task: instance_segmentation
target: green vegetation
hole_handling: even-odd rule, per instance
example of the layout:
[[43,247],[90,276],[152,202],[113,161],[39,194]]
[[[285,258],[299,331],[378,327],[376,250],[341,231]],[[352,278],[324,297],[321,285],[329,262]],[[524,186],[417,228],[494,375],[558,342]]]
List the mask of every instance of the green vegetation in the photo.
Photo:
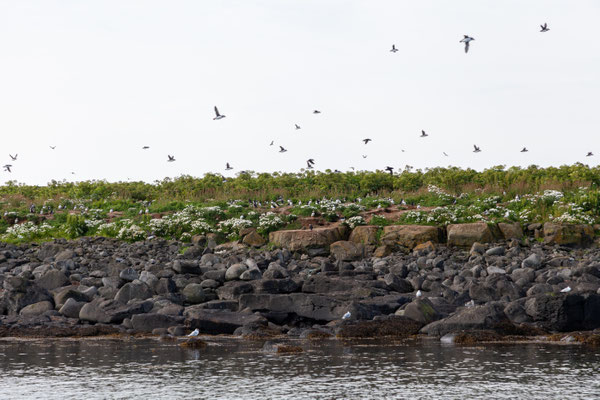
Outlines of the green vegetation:
[[[408,166],[400,173],[393,176],[384,171],[335,173],[307,171],[300,173],[242,173],[234,178],[225,178],[217,174],[208,174],[201,178],[186,176],[149,183],[91,181],[72,183],[54,181],[45,186],[30,186],[12,182],[0,187],[0,234],[2,240],[15,242],[46,240],[57,237],[75,238],[84,235],[101,235],[128,240],[139,240],[154,236],[187,241],[195,234],[215,233],[220,241],[235,239],[242,228],[255,227],[263,236],[274,230],[303,226],[296,218],[313,217],[330,222],[341,221],[351,226],[367,223],[380,226],[398,223],[442,225],[452,223],[481,221],[494,222],[506,221],[533,222],[555,221],[573,223],[597,223],[600,219],[600,168],[577,164],[570,166],[543,168],[532,166],[525,168],[499,166],[479,172],[452,167],[415,170]],[[365,211],[387,208],[396,212],[392,220],[381,213],[370,220]]]

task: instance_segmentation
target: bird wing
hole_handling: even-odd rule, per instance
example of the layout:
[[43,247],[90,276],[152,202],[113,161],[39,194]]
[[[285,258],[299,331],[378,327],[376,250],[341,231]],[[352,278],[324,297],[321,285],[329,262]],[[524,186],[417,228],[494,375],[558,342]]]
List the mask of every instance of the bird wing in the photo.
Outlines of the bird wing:
[[465,44],[465,53],[468,53],[469,47],[470,46],[468,41],[466,41]]
[[214,111],[215,109],[216,116],[220,116],[220,114],[218,110],[217,106],[214,106]]

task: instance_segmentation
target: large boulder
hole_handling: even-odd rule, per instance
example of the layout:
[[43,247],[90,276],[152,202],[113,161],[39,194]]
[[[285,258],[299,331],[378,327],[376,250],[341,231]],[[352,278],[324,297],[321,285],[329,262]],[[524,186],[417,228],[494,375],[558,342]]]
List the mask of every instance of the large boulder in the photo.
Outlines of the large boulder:
[[492,302],[487,304],[468,308],[464,308],[445,318],[431,323],[422,328],[420,332],[433,336],[442,336],[448,333],[453,333],[464,332],[472,330],[493,330],[497,327],[509,321],[504,312],[504,305],[499,302]]
[[338,241],[331,244],[330,248],[330,252],[334,255],[337,260],[344,261],[352,261],[362,259],[365,255],[365,247],[363,244],[350,241]]
[[269,311],[293,313],[300,317],[306,318],[317,321],[332,321],[340,318],[346,313],[347,309],[346,302],[329,296],[317,294],[295,293],[289,294],[242,294],[239,299],[240,309],[250,308],[253,311]]
[[467,247],[471,247],[475,242],[484,243],[491,243],[494,239],[493,233],[486,222],[478,222],[477,223],[459,224],[452,224],[447,226],[448,246]]
[[139,281],[135,281],[126,284],[121,287],[115,296],[115,300],[125,304],[129,301],[133,299],[146,299],[152,297],[153,294],[151,289],[144,283]]
[[186,285],[182,291],[186,303],[193,304],[197,304],[205,302],[207,300],[207,296],[202,287],[201,284],[195,283],[191,283]]
[[36,285],[32,285],[25,281],[23,287],[18,290],[0,290],[0,315],[5,314],[13,316],[18,314],[21,309],[31,304],[38,303],[44,301],[52,301],[51,295],[44,289]]
[[42,301],[37,303],[31,304],[25,307],[20,310],[19,315],[27,317],[38,316],[46,312],[54,309],[52,302],[45,300],[47,301]]
[[497,224],[500,231],[502,235],[504,240],[508,240],[515,239],[521,240],[524,236],[523,230],[521,224],[517,222],[513,223],[504,223],[502,222]]
[[538,326],[545,329],[555,331],[591,330],[600,327],[600,295],[594,294],[578,295],[580,294],[567,294],[543,293],[527,299],[524,305],[525,311]]
[[316,228],[312,230],[292,230],[274,231],[269,234],[269,241],[276,246],[287,249],[291,251],[299,251],[314,248],[327,248],[334,242],[347,239],[349,232],[347,225],[340,225],[333,227]]
[[266,244],[266,240],[254,229],[252,229],[249,233],[244,236],[242,242],[243,243],[249,246],[256,247],[261,247],[265,245]]
[[544,242],[550,244],[554,244],[577,247],[584,247],[590,245],[594,240],[594,230],[591,225],[577,224],[559,224],[547,222],[543,226]]
[[256,323],[266,325],[267,321],[264,317],[254,314],[233,312],[226,310],[207,309],[196,306],[186,307],[184,314],[187,324],[192,329],[199,329],[201,333],[210,334],[233,334],[236,329],[247,324]]
[[381,227],[375,226],[365,225],[355,227],[350,234],[349,241],[366,245],[376,245],[378,241],[377,237],[377,233]]
[[418,245],[429,241],[433,243],[439,243],[442,238],[442,232],[439,227],[431,226],[407,225],[392,225],[384,227],[383,235],[380,241],[384,244],[390,246],[398,245],[412,249]]
[[50,270],[39,278],[35,280],[36,284],[41,287],[47,290],[52,290],[69,284],[69,281],[67,277],[62,271],[58,270]]
[[148,333],[157,328],[168,328],[172,326],[183,324],[184,318],[180,316],[152,313],[148,313],[146,314],[136,314],[131,317],[131,322],[132,326],[135,331]]
[[407,305],[403,310],[399,310],[395,315],[401,315],[415,321],[417,321],[423,324],[427,324],[433,322],[442,318],[444,314],[442,314],[436,310],[434,305],[429,299],[424,298],[420,299],[417,299]]

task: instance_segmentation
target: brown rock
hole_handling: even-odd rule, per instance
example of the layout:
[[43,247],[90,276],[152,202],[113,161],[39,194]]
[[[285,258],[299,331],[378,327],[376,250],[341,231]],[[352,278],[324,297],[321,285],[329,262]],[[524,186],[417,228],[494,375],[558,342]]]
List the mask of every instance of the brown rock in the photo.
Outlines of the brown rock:
[[419,244],[429,241],[436,243],[440,243],[441,234],[441,230],[439,227],[431,226],[407,225],[392,225],[384,227],[384,233],[381,242],[384,244],[392,246],[397,245],[403,246],[412,249]]
[[590,245],[594,240],[594,231],[592,225],[576,224],[557,224],[548,222],[543,225],[544,243],[578,247],[582,247]]
[[245,235],[242,242],[247,245],[250,246],[257,247],[261,247],[265,245],[266,244],[266,240],[254,229],[253,230]]
[[330,248],[330,252],[335,255],[337,260],[346,261],[352,261],[360,259],[365,256],[365,248],[364,244],[352,242],[353,241],[338,241],[331,244]]
[[376,248],[373,255],[375,257],[382,258],[387,256],[391,254],[393,249],[391,246],[385,245],[383,245]]
[[435,251],[436,248],[433,242],[429,241],[427,241],[427,242],[419,244],[413,249],[414,252],[421,253],[429,253]]
[[485,243],[492,242],[494,238],[492,232],[486,223],[482,222],[476,222],[478,223],[458,224],[448,225],[447,229],[448,239],[448,246],[468,247],[472,246],[474,242]]
[[520,223],[517,222],[513,223],[498,223],[498,227],[505,240],[516,239],[520,240],[524,236],[522,227],[521,227]]
[[372,226],[366,225],[364,226],[358,226],[354,228],[350,235],[349,241],[356,243],[361,243],[367,245],[374,245],[378,243],[377,237],[377,233],[380,227],[376,226]]
[[348,228],[344,225],[338,225],[340,226],[330,227],[316,228],[312,230],[287,230],[271,232],[269,235],[269,241],[279,247],[286,248],[291,251],[297,251],[312,248],[326,248],[336,241],[345,240],[348,236]]

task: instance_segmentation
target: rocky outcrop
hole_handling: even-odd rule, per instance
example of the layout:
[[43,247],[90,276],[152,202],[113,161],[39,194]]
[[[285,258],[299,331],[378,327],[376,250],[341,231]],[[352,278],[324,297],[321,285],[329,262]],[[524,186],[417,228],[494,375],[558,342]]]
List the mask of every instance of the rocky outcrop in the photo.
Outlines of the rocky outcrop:
[[381,228],[377,226],[372,226],[367,225],[363,226],[358,226],[353,229],[349,237],[349,241],[366,245],[376,245],[378,242],[377,234]]
[[465,247],[469,247],[476,243],[489,243],[493,241],[494,237],[488,224],[481,222],[476,223],[462,224],[456,224],[448,225],[447,230],[447,242],[449,246]]
[[391,246],[400,246],[412,249],[419,244],[431,241],[431,242],[438,243],[442,241],[442,232],[439,227],[431,226],[407,225],[392,225],[384,227],[383,235],[381,241],[382,243]]
[[590,244],[594,241],[594,231],[592,226],[580,224],[557,224],[548,222],[543,225],[544,242],[550,244],[554,244],[577,247],[584,247]]
[[318,228],[311,230],[288,230],[271,232],[268,240],[276,246],[287,249],[291,251],[300,251],[315,248],[328,248],[334,242],[347,239],[349,234],[349,229],[344,225],[339,225],[334,227]]
[[365,246],[361,243],[357,243],[350,241],[338,241],[331,244],[330,249],[331,255],[332,253],[337,260],[346,261],[352,261],[364,258],[366,255],[366,251]]

